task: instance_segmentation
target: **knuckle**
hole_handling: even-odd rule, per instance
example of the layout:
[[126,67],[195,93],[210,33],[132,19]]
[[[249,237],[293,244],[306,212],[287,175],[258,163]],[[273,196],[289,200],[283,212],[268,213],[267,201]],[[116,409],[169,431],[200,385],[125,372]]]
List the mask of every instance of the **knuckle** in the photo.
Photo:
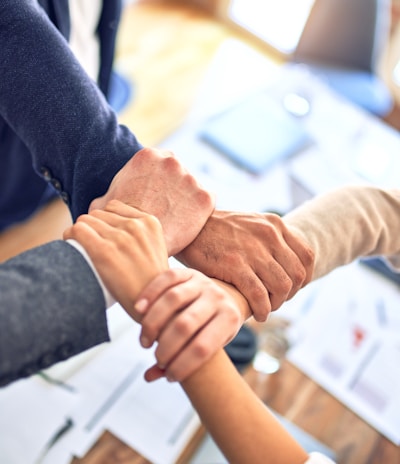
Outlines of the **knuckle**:
[[163,152],[165,156],[163,160],[164,163],[166,168],[172,171],[181,171],[182,167],[182,166],[178,160],[174,155],[173,152],[167,150]]
[[169,280],[173,280],[179,275],[179,271],[175,268],[168,268],[168,269],[164,271],[164,276]]
[[105,209],[110,208],[112,209],[117,208],[121,206],[121,202],[119,200],[115,199],[112,199],[108,201],[105,207]]
[[278,228],[280,229],[284,227],[284,224],[282,219],[280,215],[276,213],[266,213],[264,217],[270,224],[274,228]]
[[[182,296],[181,291],[174,287],[169,289],[167,295],[166,294],[167,301],[167,305],[174,306],[174,307],[179,306],[182,299]],[[184,318],[186,314],[186,312],[182,312],[182,317]]]
[[175,324],[175,331],[181,336],[182,336],[186,337],[192,333],[192,329],[193,317],[190,315],[184,312],[176,319]]
[[296,287],[300,287],[305,280],[307,275],[305,268],[302,266],[297,268],[296,268],[295,272],[293,276],[293,286]]
[[195,340],[193,343],[192,348],[194,356],[196,359],[200,359],[202,360],[206,358],[210,355],[211,351],[211,348],[209,343],[208,342],[207,344],[205,340]]
[[284,274],[279,281],[279,288],[277,293],[280,295],[287,295],[291,290],[293,286],[293,283],[291,279],[288,275]]
[[71,228],[71,231],[76,234],[80,234],[81,232],[85,230],[84,221],[82,218],[78,218]]
[[147,215],[147,216],[143,218],[143,220],[147,225],[150,228],[156,231],[161,231],[162,229],[161,223],[160,222],[157,217],[156,217],[152,215]]
[[309,247],[307,247],[306,251],[305,249],[304,259],[304,263],[306,267],[310,267],[314,264],[315,258],[315,254],[313,250]]
[[213,207],[214,203],[213,197],[208,191],[203,189],[204,188],[199,188],[197,195],[197,202],[203,207],[208,209],[212,207]]
[[236,306],[234,306],[229,313],[231,320],[232,323],[236,326],[238,326],[242,324],[242,318]]
[[115,250],[122,250],[129,246],[129,236],[125,231],[118,229],[114,231],[114,246]]

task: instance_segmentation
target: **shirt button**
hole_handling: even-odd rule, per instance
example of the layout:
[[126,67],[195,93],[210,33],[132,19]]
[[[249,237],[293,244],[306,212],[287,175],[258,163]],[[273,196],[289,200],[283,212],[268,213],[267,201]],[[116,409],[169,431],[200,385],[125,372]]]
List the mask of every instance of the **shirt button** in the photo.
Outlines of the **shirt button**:
[[62,189],[62,187],[61,183],[58,179],[52,178],[54,179],[50,179],[52,180],[50,181],[52,185],[56,190],[60,192]]
[[68,206],[70,202],[70,198],[68,193],[64,191],[63,190],[60,194],[61,197],[64,202],[65,202]]
[[43,166],[41,167],[40,168],[40,173],[46,181],[51,181],[52,177],[52,173],[50,169],[44,166]]

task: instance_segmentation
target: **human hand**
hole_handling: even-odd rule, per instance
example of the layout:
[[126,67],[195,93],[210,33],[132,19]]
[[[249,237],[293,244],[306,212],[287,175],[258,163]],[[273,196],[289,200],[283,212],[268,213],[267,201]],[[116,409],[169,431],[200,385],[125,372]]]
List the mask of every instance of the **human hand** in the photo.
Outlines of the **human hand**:
[[290,298],[303,286],[311,280],[314,260],[313,252],[305,242],[288,229],[277,214],[245,213],[221,211],[214,211],[201,232],[191,244],[176,256],[183,263],[189,267],[196,268],[205,274],[233,285],[246,297],[256,320],[260,322],[265,321],[271,311],[279,308],[283,302]]
[[[158,343],[155,354],[158,363],[146,372],[145,377],[149,382],[165,375],[169,380],[180,381],[184,379],[196,370],[221,348],[234,338],[243,323],[243,318],[239,309],[241,302],[225,289],[226,284],[219,285],[209,278],[199,272],[192,269],[171,269],[157,276],[139,295],[135,310],[141,314],[142,329],[140,339],[143,347],[150,347],[156,339]],[[240,294],[237,298],[243,298]]]
[[214,197],[201,187],[194,178],[169,151],[148,148],[144,148],[135,154],[115,176],[106,194],[92,201],[90,211],[103,208],[109,200],[116,199],[155,216],[159,219],[163,229],[169,256],[173,255],[187,246],[197,235],[214,209]]
[[105,205],[104,210],[94,210],[89,214],[80,216],[75,224],[64,232],[64,239],[73,239],[79,242],[87,252],[106,287],[113,296],[135,320],[139,321],[140,317],[134,312],[134,306],[138,292],[159,273],[168,268],[168,258],[162,228],[158,220],[154,217],[129,206],[114,199]]

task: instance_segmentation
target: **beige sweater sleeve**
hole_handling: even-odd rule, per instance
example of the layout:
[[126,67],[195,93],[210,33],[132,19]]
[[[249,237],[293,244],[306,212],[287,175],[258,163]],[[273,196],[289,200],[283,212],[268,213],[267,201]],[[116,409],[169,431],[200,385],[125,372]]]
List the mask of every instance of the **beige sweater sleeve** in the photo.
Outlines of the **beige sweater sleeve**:
[[390,262],[396,267],[400,267],[400,190],[385,190],[370,186],[346,186],[326,194],[318,196],[302,205],[285,216],[285,223],[289,227],[307,242],[315,252],[315,263],[313,279],[321,277],[335,268],[349,263],[358,257],[363,256],[383,255],[389,257]]

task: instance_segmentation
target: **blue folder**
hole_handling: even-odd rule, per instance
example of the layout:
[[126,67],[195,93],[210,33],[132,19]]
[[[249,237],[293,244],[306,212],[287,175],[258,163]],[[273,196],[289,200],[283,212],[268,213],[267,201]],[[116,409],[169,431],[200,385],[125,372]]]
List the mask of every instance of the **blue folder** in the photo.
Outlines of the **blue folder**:
[[200,130],[200,137],[239,166],[255,174],[262,174],[276,162],[287,158],[297,153],[309,145],[312,141],[310,136],[302,125],[301,120],[290,114],[279,101],[276,101],[265,92],[260,92],[249,97],[230,108],[208,119]]

